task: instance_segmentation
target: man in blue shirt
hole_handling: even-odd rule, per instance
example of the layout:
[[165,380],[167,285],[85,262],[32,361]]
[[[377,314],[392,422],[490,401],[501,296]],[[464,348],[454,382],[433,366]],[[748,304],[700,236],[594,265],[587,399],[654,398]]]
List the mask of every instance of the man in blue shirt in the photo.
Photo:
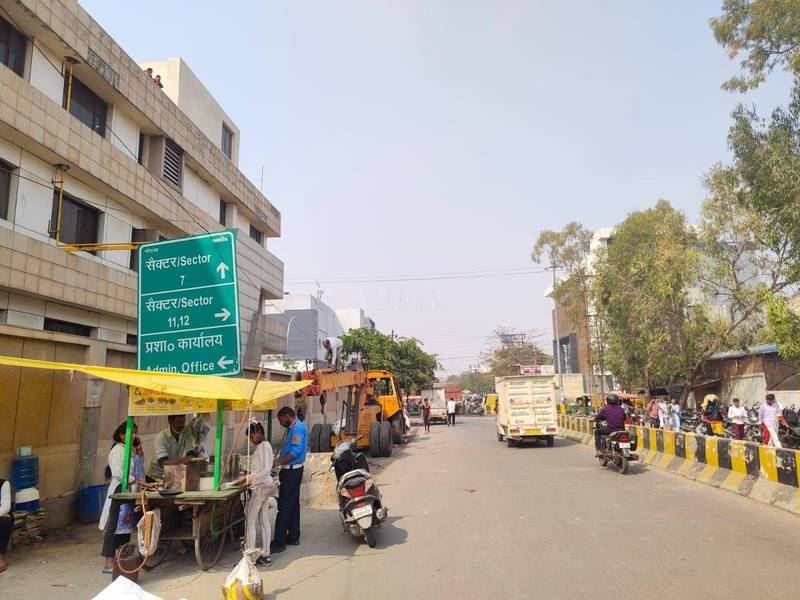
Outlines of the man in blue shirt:
[[289,407],[283,407],[278,412],[277,417],[281,425],[288,429],[286,436],[278,457],[273,464],[282,467],[279,474],[280,486],[278,501],[278,512],[276,517],[274,537],[270,549],[272,554],[284,551],[287,545],[299,545],[300,531],[300,488],[303,476],[303,464],[305,460],[307,449],[307,430],[305,424],[296,418],[294,410]]

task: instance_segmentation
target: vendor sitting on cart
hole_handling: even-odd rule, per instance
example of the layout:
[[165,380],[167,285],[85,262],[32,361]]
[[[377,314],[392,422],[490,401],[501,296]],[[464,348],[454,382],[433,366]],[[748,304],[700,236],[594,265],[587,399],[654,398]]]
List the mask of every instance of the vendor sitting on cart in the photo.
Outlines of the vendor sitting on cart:
[[163,464],[169,460],[171,464],[181,464],[189,461],[198,454],[193,444],[192,427],[186,427],[186,415],[168,415],[168,427],[160,431],[156,436],[154,442],[154,452],[147,470],[147,476],[153,479],[163,479],[164,475]]

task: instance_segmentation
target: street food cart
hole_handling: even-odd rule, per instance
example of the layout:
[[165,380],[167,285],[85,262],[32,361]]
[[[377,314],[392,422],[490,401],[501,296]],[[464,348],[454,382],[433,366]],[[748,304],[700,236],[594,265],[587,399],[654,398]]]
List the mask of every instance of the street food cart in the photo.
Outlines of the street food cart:
[[[161,529],[158,550],[147,562],[146,567],[153,568],[164,558],[173,540],[193,545],[197,564],[204,570],[214,567],[220,557],[227,538],[236,545],[244,529],[242,494],[245,487],[222,487],[223,455],[222,445],[224,413],[232,410],[243,414],[233,444],[234,448],[252,411],[268,411],[270,418],[278,399],[306,387],[311,381],[274,382],[261,380],[261,374],[255,379],[167,373],[53,362],[0,356],[1,365],[79,372],[130,386],[125,449],[123,464],[122,491],[111,497],[116,500],[144,503],[149,508],[161,508]],[[162,491],[133,492],[128,490],[128,485],[134,417],[145,416],[213,412],[217,414],[214,454],[213,489],[166,494]]]

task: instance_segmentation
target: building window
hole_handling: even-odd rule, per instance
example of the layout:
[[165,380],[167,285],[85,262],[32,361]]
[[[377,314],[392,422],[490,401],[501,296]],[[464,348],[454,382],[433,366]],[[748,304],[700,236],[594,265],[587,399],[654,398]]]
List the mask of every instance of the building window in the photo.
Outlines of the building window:
[[224,154],[230,159],[232,159],[233,137],[233,133],[224,123],[222,127],[221,148]]
[[[131,240],[134,244],[147,241],[147,230],[145,229],[132,228]],[[137,272],[139,263],[138,259],[139,257],[139,253],[138,244],[130,252],[129,267],[131,270]]]
[[144,138],[144,135],[140,132],[139,136],[137,156],[137,160],[138,164],[143,165]]
[[126,337],[126,344],[134,346],[136,346],[138,341],[138,336],[135,334],[127,334]]
[[220,199],[219,204],[219,223],[224,226],[228,225],[227,224],[227,212],[229,203],[224,201],[225,200]]
[[15,167],[0,160],[0,219],[7,219],[10,204],[11,186],[11,180]]
[[165,138],[163,176],[165,180],[180,188],[182,184],[183,151],[181,147],[169,138]]
[[85,325],[47,318],[44,318],[44,330],[58,333],[82,336],[83,337],[91,337],[91,327]]
[[[100,212],[95,208],[82,203],[64,193],[61,205],[60,234],[57,239],[62,242],[73,244],[90,244],[98,242],[98,229]],[[58,213],[59,195],[58,191],[54,191],[53,205],[51,216],[51,237],[55,238],[59,227]]]
[[251,223],[249,233],[250,237],[254,240],[260,245],[262,244],[263,234],[260,230],[255,228]]
[[[106,102],[98,96],[79,80],[72,76],[72,88],[69,100],[69,112],[101,136],[105,137],[106,129],[106,122],[108,106]],[[66,109],[69,87],[69,78],[65,78],[63,105]]]
[[25,58],[27,45],[27,40],[25,36],[14,28],[9,22],[0,17],[0,62],[22,77],[24,73]]

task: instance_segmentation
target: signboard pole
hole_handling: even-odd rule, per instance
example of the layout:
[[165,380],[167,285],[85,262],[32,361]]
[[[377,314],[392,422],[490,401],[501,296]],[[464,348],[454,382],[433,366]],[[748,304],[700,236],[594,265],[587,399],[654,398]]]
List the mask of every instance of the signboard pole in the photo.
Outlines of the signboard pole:
[[[133,440],[133,416],[129,415],[126,420],[126,435],[124,447],[123,470],[122,474],[121,491],[127,492],[129,487],[131,451]],[[113,494],[114,490],[111,491]]]
[[215,490],[219,489],[219,485],[221,480],[221,466],[222,444],[224,413],[224,400],[217,400],[217,418],[215,444],[214,469],[214,477],[213,484]]

